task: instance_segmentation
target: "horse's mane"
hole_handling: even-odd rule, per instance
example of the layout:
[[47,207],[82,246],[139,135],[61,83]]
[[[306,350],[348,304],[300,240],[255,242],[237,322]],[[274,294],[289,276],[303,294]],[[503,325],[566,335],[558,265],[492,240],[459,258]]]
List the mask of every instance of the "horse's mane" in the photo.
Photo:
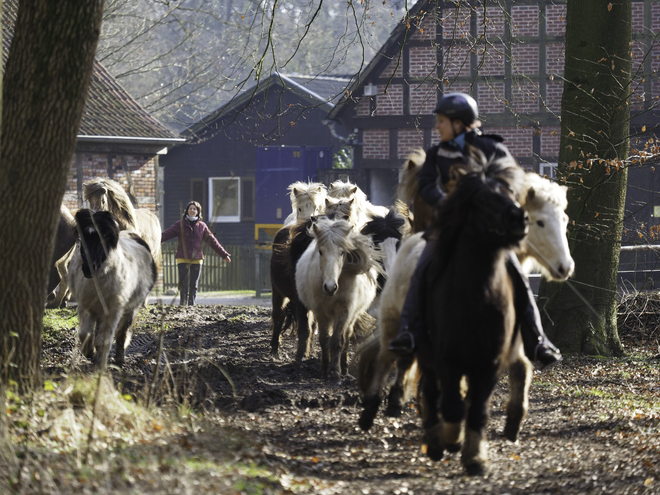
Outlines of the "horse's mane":
[[566,209],[567,205],[567,188],[540,176],[534,172],[528,172],[525,177],[526,184],[528,188],[526,203],[531,210],[541,208],[544,203],[552,203],[560,207],[562,211]]
[[116,218],[122,230],[137,229],[137,220],[134,206],[131,202],[129,197],[120,184],[110,179],[96,178],[83,183],[83,199],[89,202],[91,208],[95,210],[103,210],[111,212]]
[[472,199],[473,195],[483,188],[484,183],[489,180],[494,180],[500,182],[513,192],[513,197],[521,203],[524,199],[524,194],[526,190],[525,173],[517,164],[513,158],[503,157],[487,163],[483,154],[472,154],[465,166],[455,170],[457,175],[454,186],[441,203],[435,222],[432,226],[433,236],[438,238],[436,262],[437,273],[443,270],[450,260],[455,244],[468,224],[466,215],[468,210],[466,206]]
[[407,157],[401,168],[401,177],[398,189],[398,197],[405,203],[411,206],[418,191],[418,184],[417,182],[419,173],[426,158],[425,150],[418,149],[411,152]]
[[299,202],[300,202],[306,198],[313,202],[315,197],[319,195],[323,198],[327,195],[327,189],[324,184],[316,182],[306,182],[298,181],[289,185],[287,189],[288,190],[292,206],[295,212]]
[[360,230],[361,234],[371,236],[376,244],[388,238],[394,238],[401,240],[408,230],[408,221],[399,212],[396,208],[392,207],[385,217],[374,217]]
[[332,219],[325,217],[318,217],[309,228],[309,234],[316,238],[318,245],[322,246],[328,243],[340,246],[346,253],[345,269],[349,269],[353,273],[367,273],[371,268],[379,266],[378,262],[380,257],[370,237],[362,234],[355,230],[352,224],[346,220],[342,219]]

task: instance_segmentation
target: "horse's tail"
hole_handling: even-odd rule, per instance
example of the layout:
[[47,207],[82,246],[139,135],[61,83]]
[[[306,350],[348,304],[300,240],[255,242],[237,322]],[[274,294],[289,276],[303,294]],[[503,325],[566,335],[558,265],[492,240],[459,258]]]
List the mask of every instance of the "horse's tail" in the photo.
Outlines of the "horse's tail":
[[367,394],[371,388],[372,382],[376,374],[376,368],[381,347],[380,337],[376,336],[367,342],[359,348],[356,354],[357,367],[356,376],[358,389],[363,396]]
[[415,359],[412,364],[405,373],[403,379],[403,392],[402,403],[404,404],[418,395],[418,386],[421,376],[421,372],[419,368],[417,360]]
[[376,327],[377,323],[376,319],[365,311],[364,311],[359,314],[357,319],[354,325],[352,337],[354,341],[358,344],[362,342],[374,334]]

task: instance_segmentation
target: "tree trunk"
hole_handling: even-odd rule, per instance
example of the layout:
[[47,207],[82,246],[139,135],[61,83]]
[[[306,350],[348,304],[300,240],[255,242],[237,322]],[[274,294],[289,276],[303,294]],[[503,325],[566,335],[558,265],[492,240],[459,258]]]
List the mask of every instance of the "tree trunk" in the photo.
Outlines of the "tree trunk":
[[[2,143],[0,155],[0,196],[5,207],[5,214],[0,216],[0,308],[0,357],[3,371],[18,382],[21,391],[28,391],[40,382],[39,361],[43,312],[48,271],[59,209],[64,193],[91,75],[103,8],[103,0],[84,1],[60,0],[61,1],[20,2],[4,77],[2,128]],[[11,10],[15,2],[5,2]]]
[[[15,463],[15,458],[12,444],[9,438],[6,405],[6,398],[4,384],[0,377],[0,473],[9,473],[9,467]],[[0,0],[0,26],[2,26],[2,13],[3,1]],[[2,94],[2,72],[0,72],[0,94]],[[0,123],[1,125],[2,106],[2,100],[0,97]],[[2,32],[0,29],[0,48],[2,45]],[[0,124],[0,147],[2,142],[1,126]],[[0,483],[7,481],[1,478],[5,475],[0,475]]]
[[[624,0],[610,4],[597,0],[569,0],[567,5],[565,81],[562,102],[561,142],[558,169],[559,179],[569,186],[569,240],[576,267],[573,281],[563,284],[542,282],[539,293],[539,303],[548,335],[564,352],[609,355],[620,355],[623,351],[616,327],[617,289],[617,275],[628,169],[623,165],[629,154],[631,55],[631,0]],[[584,295],[584,301],[576,295],[571,286]]]

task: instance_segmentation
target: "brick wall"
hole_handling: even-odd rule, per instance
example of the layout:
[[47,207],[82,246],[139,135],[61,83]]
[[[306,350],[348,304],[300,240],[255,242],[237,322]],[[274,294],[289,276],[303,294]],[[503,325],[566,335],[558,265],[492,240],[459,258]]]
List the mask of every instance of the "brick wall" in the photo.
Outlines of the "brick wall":
[[389,130],[385,129],[365,129],[363,132],[363,159],[386,159],[390,157],[389,144]]
[[510,104],[513,111],[521,113],[525,113],[538,112],[540,107],[540,97],[537,83],[520,78],[512,81],[512,100]]
[[514,36],[539,36],[539,8],[536,6],[519,6],[513,5],[511,12],[511,28]]
[[558,114],[561,110],[561,101],[563,89],[563,81],[556,77],[553,81],[549,81],[546,85],[546,98],[545,103],[547,108],[553,112]]
[[512,72],[527,75],[537,75],[539,72],[539,44],[514,44],[512,47]]
[[358,104],[355,107],[356,116],[361,117],[366,117],[370,115],[370,97],[360,97]]
[[559,75],[563,73],[565,62],[565,52],[563,43],[548,43],[546,47],[546,73],[549,74]]
[[532,144],[533,130],[530,128],[525,129],[513,127],[484,127],[484,133],[493,133],[501,135],[505,139],[504,143],[508,148],[512,155],[517,158],[528,157],[532,157]]
[[487,83],[478,83],[478,91],[477,91],[479,110],[481,114],[492,113],[500,113],[504,111],[505,107],[504,102],[505,98],[504,91],[505,87],[503,82],[489,82]]
[[565,33],[566,15],[566,5],[546,5],[546,34],[550,36],[560,36]]
[[443,37],[446,39],[454,38],[455,39],[463,39],[470,36],[470,6],[464,3],[457,8],[449,7],[443,9],[441,21],[443,32]]
[[398,134],[398,158],[402,159],[406,158],[411,151],[425,147],[424,146],[424,141],[423,130],[414,128],[416,129],[399,129]]
[[432,114],[437,102],[437,84],[433,84],[424,83],[422,84],[413,84],[409,87],[410,97],[410,115],[427,114]]
[[546,126],[542,128],[541,137],[541,155],[546,156],[552,155],[553,156],[558,156],[559,152],[560,138],[560,126]]
[[480,76],[504,76],[505,52],[505,44],[497,43],[492,44],[482,45],[477,50],[477,56],[478,72]]
[[403,62],[402,58],[399,58],[398,52],[389,63],[381,74],[380,77],[388,78],[393,76],[396,77],[402,77],[402,70]]
[[[145,208],[156,212],[156,185],[155,158],[136,155],[128,155],[125,160],[133,185],[133,192],[140,208]],[[82,154],[81,157],[83,174],[81,178],[82,183],[98,177],[108,178],[108,154]],[[77,165],[74,158],[67,182],[67,188],[63,201],[69,209],[75,210],[79,209]],[[112,162],[113,180],[118,182],[128,191],[128,181],[122,164],[123,160],[121,156],[112,156]]]
[[644,2],[632,2],[632,27],[633,33],[644,32]]
[[483,7],[477,10],[477,28],[480,34],[485,32],[487,38],[495,37],[499,38],[504,36],[505,22],[503,9],[498,6],[486,7],[486,14],[484,19]]
[[445,79],[450,79],[459,76],[468,76],[470,73],[470,60],[468,46],[457,44],[452,44],[454,45],[444,47],[443,58],[443,75]]
[[389,86],[383,85],[378,85],[378,95],[376,98],[376,108],[375,115],[383,116],[384,115],[403,115],[403,86],[399,84],[390,84]]
[[436,35],[436,17],[431,13],[422,19],[421,23],[418,18],[412,25],[415,29],[413,30],[412,35],[410,39],[418,41],[421,40],[434,40]]
[[437,65],[436,56],[437,52],[436,48],[432,46],[426,47],[411,47],[410,52],[410,77],[426,77],[435,75],[437,70]]

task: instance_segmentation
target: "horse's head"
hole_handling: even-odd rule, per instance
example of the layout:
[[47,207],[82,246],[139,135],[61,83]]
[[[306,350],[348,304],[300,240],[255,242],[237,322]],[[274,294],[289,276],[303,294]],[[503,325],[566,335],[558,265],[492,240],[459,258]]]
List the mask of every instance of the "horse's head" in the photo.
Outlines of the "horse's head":
[[313,183],[295,182],[289,186],[290,196],[292,207],[296,213],[296,217],[298,221],[309,219],[311,216],[321,214],[325,206],[325,199],[327,192],[325,185],[320,183]]
[[110,252],[116,248],[118,243],[120,229],[118,223],[113,215],[106,211],[100,211],[95,213],[88,209],[81,209],[76,213],[75,217],[77,225],[77,231],[80,241],[80,250],[82,261],[82,267],[83,273],[86,278],[92,278],[93,274],[99,269],[106,260]]
[[566,194],[566,188],[541,177],[534,173],[528,173],[526,177],[529,187],[526,198],[525,207],[530,219],[530,227],[528,235],[522,247],[522,260],[533,259],[538,265],[546,277],[555,281],[564,281],[572,275],[575,265],[571,255],[566,235],[568,217],[564,211],[567,205]]
[[347,220],[353,224],[355,224],[355,198],[347,199],[346,198],[338,199],[331,197],[325,197],[325,215],[331,218],[341,218]]
[[328,296],[334,296],[339,289],[339,279],[344,270],[353,274],[365,273],[377,262],[378,256],[369,237],[363,235],[356,231],[348,221],[343,219],[331,219],[327,217],[320,217],[311,226],[310,233],[316,240],[316,247],[318,251],[323,293]]

